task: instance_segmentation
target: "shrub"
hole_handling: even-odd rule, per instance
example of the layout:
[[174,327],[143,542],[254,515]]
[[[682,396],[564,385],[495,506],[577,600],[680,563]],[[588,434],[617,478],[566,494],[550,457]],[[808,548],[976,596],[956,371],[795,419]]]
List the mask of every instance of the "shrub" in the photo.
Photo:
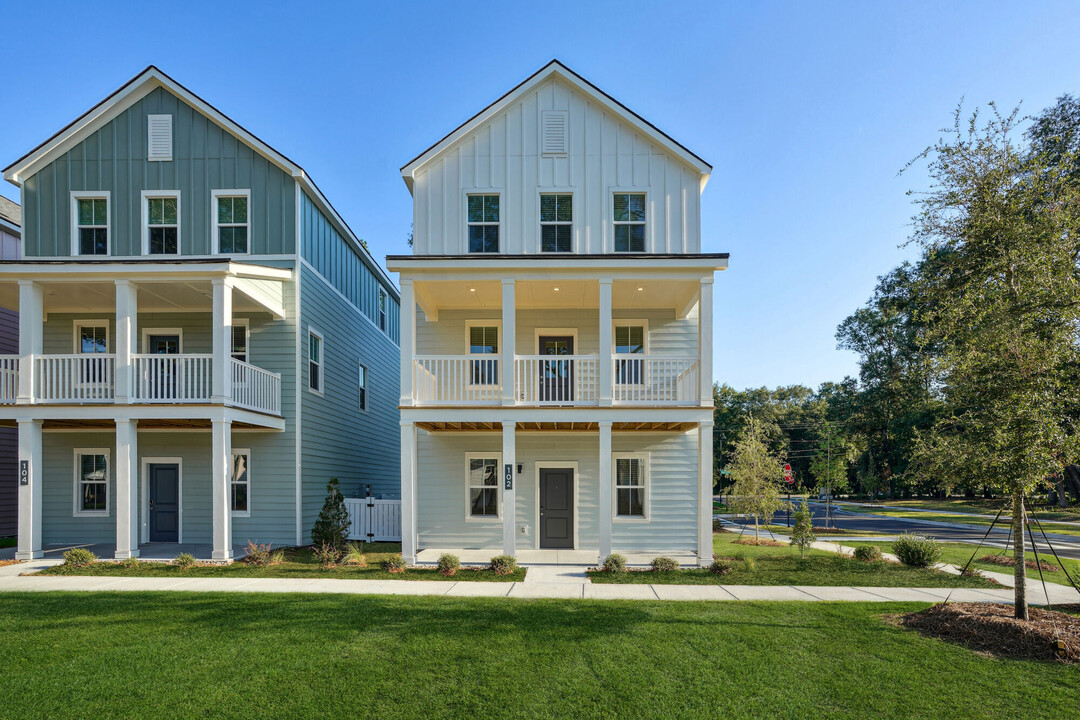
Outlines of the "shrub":
[[714,574],[719,575],[724,575],[730,573],[732,570],[732,566],[731,562],[723,558],[715,558],[709,567],[709,571]]
[[714,519],[712,522],[713,532],[716,533],[724,533],[731,532],[724,525],[723,521]]
[[285,554],[284,550],[278,550],[271,553],[268,563],[270,565],[277,565],[282,563],[285,559]]
[[346,543],[344,555],[342,560],[343,564],[348,565],[357,566],[362,568],[367,566],[366,556],[361,545],[355,542]]
[[344,504],[344,499],[339,489],[339,482],[337,478],[332,478],[327,486],[327,496],[318,518],[312,530],[312,541],[315,546],[329,545],[338,551],[344,548],[350,523],[349,516]]
[[745,556],[740,553],[734,557],[734,560],[742,565],[744,571],[751,572],[756,571],[756,560],[751,556]]
[[191,553],[179,553],[174,559],[174,564],[182,570],[192,567],[196,564],[196,559]]
[[623,555],[615,553],[607,556],[604,560],[602,566],[602,570],[605,572],[616,573],[621,573],[626,571],[627,560]]
[[448,577],[452,577],[460,567],[460,560],[458,556],[446,553],[440,556],[437,564],[438,572],[442,575]]
[[134,569],[139,567],[140,561],[135,557],[128,557],[123,560],[118,564],[125,569]]
[[498,555],[491,558],[490,563],[490,568],[495,574],[502,575],[506,575],[513,574],[518,568],[516,558],[510,555]]
[[893,552],[903,564],[915,567],[931,567],[939,561],[941,554],[941,549],[937,541],[930,537],[907,533],[904,533],[896,538],[892,545]]
[[663,572],[667,572],[677,570],[679,566],[678,561],[672,558],[664,556],[653,558],[651,566],[654,571]]
[[320,566],[324,568],[329,568],[334,566],[338,561],[341,554],[337,547],[325,542],[313,548],[313,554],[318,561]]
[[381,566],[384,571],[397,574],[405,572],[407,565],[400,554],[395,554],[382,561]]
[[861,561],[868,562],[882,561],[882,554],[880,548],[876,546],[860,546],[854,549],[854,558]]
[[243,560],[245,564],[257,566],[265,566],[270,564],[271,560],[271,544],[257,544],[248,540],[245,550],[245,556]]
[[809,510],[808,503],[804,501],[800,505],[798,509],[795,513],[796,522],[790,536],[790,544],[794,546],[798,546],[800,550],[800,557],[804,557],[806,548],[810,547],[812,543],[816,540],[813,529],[811,514]]
[[97,562],[98,558],[93,552],[86,548],[73,548],[63,552],[64,564],[74,567],[85,567]]

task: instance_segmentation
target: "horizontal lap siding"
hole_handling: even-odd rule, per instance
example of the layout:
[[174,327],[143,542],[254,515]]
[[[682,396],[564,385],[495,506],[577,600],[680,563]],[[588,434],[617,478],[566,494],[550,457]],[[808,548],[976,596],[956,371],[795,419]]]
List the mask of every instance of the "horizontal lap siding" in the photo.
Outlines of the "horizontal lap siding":
[[612,533],[612,546],[615,551],[629,552],[634,551],[696,552],[698,537],[698,469],[697,430],[680,434],[663,434],[613,433],[613,453],[628,452],[647,453],[648,473],[649,518],[648,522],[614,522]]
[[420,548],[497,548],[502,546],[502,525],[500,520],[466,521],[466,474],[465,453],[501,452],[502,442],[500,433],[447,434],[418,431],[417,465],[418,483],[417,515],[418,519],[418,544]]
[[[17,430],[13,428],[0,428],[0,537],[14,535],[17,530],[17,498],[18,494],[17,475],[17,461],[18,451]],[[18,314],[11,310],[0,308],[0,354],[18,354]]]

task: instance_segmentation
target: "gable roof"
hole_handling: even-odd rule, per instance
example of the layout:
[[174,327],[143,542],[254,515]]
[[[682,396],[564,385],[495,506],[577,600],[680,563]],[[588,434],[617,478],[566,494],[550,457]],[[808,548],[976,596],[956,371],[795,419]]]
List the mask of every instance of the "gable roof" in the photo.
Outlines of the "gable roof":
[[711,173],[712,166],[696,154],[611,96],[563,64],[555,58],[544,66],[401,167],[402,176],[411,191],[413,177],[417,170],[448,147],[537,86],[554,77],[564,80],[580,91],[599,101],[607,108],[698,171],[705,180]]
[[13,226],[17,227],[21,227],[21,206],[5,197],[0,195],[0,219]]
[[26,179],[95,132],[156,88],[161,87],[178,97],[298,181],[304,190],[353,248],[362,261],[380,277],[396,299],[400,298],[397,287],[383,268],[360,243],[359,239],[302,167],[275,149],[155,66],[150,65],[97,104],[3,170],[4,178],[20,188]]

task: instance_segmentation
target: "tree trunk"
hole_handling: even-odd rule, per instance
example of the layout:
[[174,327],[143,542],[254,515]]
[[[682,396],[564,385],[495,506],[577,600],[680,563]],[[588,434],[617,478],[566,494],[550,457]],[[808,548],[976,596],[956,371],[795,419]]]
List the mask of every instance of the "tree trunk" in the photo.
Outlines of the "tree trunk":
[[1013,495],[1012,519],[1014,552],[1014,591],[1015,619],[1028,620],[1028,608],[1026,598],[1026,573],[1024,531],[1026,518],[1023,494],[1018,492]]
[[1068,506],[1068,501],[1066,493],[1065,480],[1062,478],[1056,482],[1055,488],[1056,488],[1057,497],[1059,506],[1064,508]]
[[759,540],[758,516],[755,513],[754,517],[755,537],[755,545]]

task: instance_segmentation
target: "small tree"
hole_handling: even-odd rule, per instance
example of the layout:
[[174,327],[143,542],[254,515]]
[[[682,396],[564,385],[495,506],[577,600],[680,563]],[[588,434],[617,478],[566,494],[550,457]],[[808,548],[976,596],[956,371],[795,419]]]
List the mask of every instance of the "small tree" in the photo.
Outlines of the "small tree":
[[332,478],[327,486],[327,497],[312,530],[312,542],[317,547],[328,546],[338,551],[342,550],[345,545],[350,521],[349,516],[344,504],[344,499],[339,489],[339,482],[337,478]]
[[795,514],[795,524],[790,537],[790,544],[799,547],[801,559],[805,556],[805,549],[810,546],[816,539],[813,531],[812,522],[812,518],[807,501],[803,501],[799,507]]
[[751,414],[744,433],[736,443],[732,461],[728,469],[734,481],[731,491],[731,506],[734,513],[754,516],[755,540],[759,538],[759,519],[764,518],[769,519],[783,507],[779,486],[782,476],[780,459],[768,450],[761,424]]

